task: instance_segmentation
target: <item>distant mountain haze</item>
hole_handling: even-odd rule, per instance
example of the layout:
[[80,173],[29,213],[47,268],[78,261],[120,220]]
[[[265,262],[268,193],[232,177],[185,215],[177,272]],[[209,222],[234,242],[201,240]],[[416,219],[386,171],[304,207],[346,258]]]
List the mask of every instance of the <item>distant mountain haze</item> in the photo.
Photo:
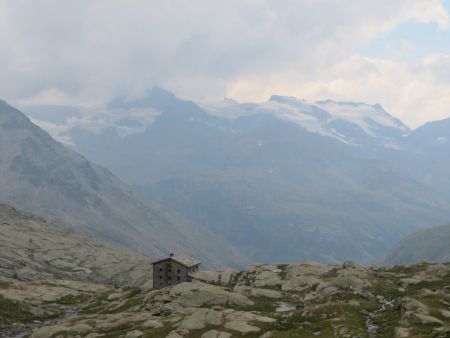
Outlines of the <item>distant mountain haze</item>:
[[450,262],[450,225],[446,225],[420,231],[402,240],[381,262],[384,264],[411,264],[424,261],[433,262]]
[[52,139],[47,133],[32,123],[26,116],[3,101],[0,101],[0,201],[46,218],[51,221],[98,239],[133,249],[154,258],[165,257],[170,251],[193,255],[204,261],[206,265],[217,266],[239,265],[247,262],[245,257],[236,250],[204,228],[165,211],[156,203],[138,196],[128,187],[107,170],[91,163],[87,159]]
[[[401,239],[419,229],[446,223],[450,220],[450,166],[444,166],[450,154],[445,138],[450,130],[440,121],[413,131],[378,105],[350,102],[323,101],[312,104],[292,97],[272,96],[269,101],[261,103],[240,103],[227,99],[217,104],[202,105],[179,99],[171,93],[155,87],[147,96],[134,101],[118,99],[110,103],[106,112],[90,116],[52,132],[88,158],[109,169],[140,192],[193,223],[200,224],[231,245],[237,248],[253,261],[291,261],[309,259],[331,262],[350,260],[368,262],[386,253]],[[440,132],[425,132],[430,127]]]

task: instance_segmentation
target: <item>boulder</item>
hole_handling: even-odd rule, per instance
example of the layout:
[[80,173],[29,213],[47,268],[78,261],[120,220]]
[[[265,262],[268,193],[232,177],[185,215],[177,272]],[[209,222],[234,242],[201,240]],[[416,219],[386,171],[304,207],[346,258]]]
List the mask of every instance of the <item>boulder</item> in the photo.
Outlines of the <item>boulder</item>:
[[66,326],[58,325],[54,325],[52,326],[48,326],[40,328],[36,330],[31,334],[30,338],[50,338],[56,334],[59,333],[63,334],[68,332],[68,328]]
[[257,321],[267,323],[272,323],[276,322],[276,319],[270,317],[262,316],[252,312],[241,311],[237,311],[229,309],[224,311],[223,311],[225,318],[226,321],[247,321],[245,322],[253,321]]
[[115,292],[110,294],[109,293],[107,300],[110,301],[120,299],[118,298],[122,297],[122,293]]
[[439,319],[435,317],[428,315],[418,313],[414,313],[411,317],[411,320],[413,323],[427,325],[442,325],[445,323]]
[[266,270],[259,273],[257,273],[255,277],[254,286],[258,288],[267,287],[272,287],[281,286],[282,282],[281,278],[279,274],[271,270],[269,271]]
[[247,322],[243,321],[236,320],[234,321],[230,321],[225,324],[225,328],[243,333],[255,332],[259,332],[260,330],[259,328],[248,324]]
[[125,337],[123,338],[138,338],[143,336],[143,332],[142,332],[138,330],[134,330],[129,332],[125,335]]
[[190,315],[184,318],[180,324],[180,328],[190,330],[202,329],[209,325],[213,326],[217,326],[222,324],[223,317],[223,313],[221,312],[210,309],[199,309]]
[[93,331],[94,331],[93,327],[89,325],[81,323],[79,323],[72,326],[68,327],[68,331],[72,334],[76,334],[84,336]]
[[209,331],[208,331],[201,336],[201,338],[230,338],[232,335],[229,333],[221,331],[215,330],[211,330]]
[[427,315],[430,313],[428,306],[410,297],[403,297],[401,301],[402,310],[406,315],[410,313],[417,313]]
[[222,288],[222,287],[210,285],[198,282],[194,282],[192,283],[182,283],[175,286],[171,289],[170,294],[171,298],[176,300],[170,304],[173,307],[180,306],[186,308],[199,308],[208,306],[208,307],[216,305],[231,305],[246,306],[254,304],[249,298],[244,295],[227,291]]
[[178,333],[175,331],[173,331],[169,333],[166,337],[167,338],[183,338],[183,336],[182,336]]
[[441,309],[439,311],[441,315],[442,316],[447,319],[450,319],[450,311]]
[[369,284],[364,280],[354,276],[340,276],[342,277],[337,277],[331,280],[331,283],[336,287],[343,290],[361,290],[366,286]]
[[144,330],[152,328],[158,328],[163,326],[163,324],[157,320],[149,319],[140,325],[139,327]]
[[395,337],[402,338],[410,337],[409,336],[409,330],[406,328],[400,327],[396,327],[395,330]]
[[290,264],[286,269],[286,275],[283,281],[282,286],[282,291],[297,291],[301,292],[315,287],[324,281],[325,276],[328,272],[335,268],[334,266],[321,264],[320,263],[304,261],[305,262],[301,262]]

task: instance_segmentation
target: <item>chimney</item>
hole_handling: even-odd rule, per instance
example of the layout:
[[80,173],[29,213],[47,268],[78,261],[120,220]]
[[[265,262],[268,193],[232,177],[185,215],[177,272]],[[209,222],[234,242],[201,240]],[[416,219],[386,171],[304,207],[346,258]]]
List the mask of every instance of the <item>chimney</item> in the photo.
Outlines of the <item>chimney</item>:
[[174,253],[170,253],[170,257],[174,257]]

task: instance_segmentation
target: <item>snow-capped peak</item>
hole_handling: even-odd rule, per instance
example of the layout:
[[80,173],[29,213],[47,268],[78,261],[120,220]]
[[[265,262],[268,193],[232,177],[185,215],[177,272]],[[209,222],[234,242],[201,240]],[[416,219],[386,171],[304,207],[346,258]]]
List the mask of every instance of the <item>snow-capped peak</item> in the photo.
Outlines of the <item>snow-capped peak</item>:
[[357,125],[366,133],[371,136],[376,136],[376,130],[379,126],[396,129],[404,133],[409,133],[410,131],[408,127],[385,111],[380,104],[370,105],[365,103],[355,102],[338,102],[330,100],[325,101],[320,101],[315,103],[315,105],[329,112],[332,117],[329,121],[340,119]]
[[400,121],[386,112],[380,104],[373,105],[357,102],[340,102],[329,100],[310,103],[304,100],[289,96],[272,95],[268,101],[261,103],[248,103],[242,104],[232,100],[225,100],[217,104],[201,106],[210,114],[230,119],[257,114],[269,114],[281,119],[296,123],[309,131],[336,138],[343,142],[358,144],[365,143],[371,139],[381,141],[378,143],[391,147],[395,147],[395,138],[410,133],[409,128]]

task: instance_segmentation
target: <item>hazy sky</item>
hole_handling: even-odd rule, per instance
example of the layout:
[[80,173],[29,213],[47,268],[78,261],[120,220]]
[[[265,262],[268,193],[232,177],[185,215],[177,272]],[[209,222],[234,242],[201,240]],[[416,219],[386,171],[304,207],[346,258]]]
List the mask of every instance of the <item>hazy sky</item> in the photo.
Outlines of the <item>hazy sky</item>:
[[416,126],[428,120],[450,117],[450,0],[157,0],[0,0],[0,96],[14,104],[31,104],[38,103],[101,106],[115,96],[139,96],[156,84],[171,90],[181,97],[210,101],[228,97],[241,101],[264,101],[273,93],[296,96],[311,101],[326,98],[380,103],[390,112],[411,126]]

